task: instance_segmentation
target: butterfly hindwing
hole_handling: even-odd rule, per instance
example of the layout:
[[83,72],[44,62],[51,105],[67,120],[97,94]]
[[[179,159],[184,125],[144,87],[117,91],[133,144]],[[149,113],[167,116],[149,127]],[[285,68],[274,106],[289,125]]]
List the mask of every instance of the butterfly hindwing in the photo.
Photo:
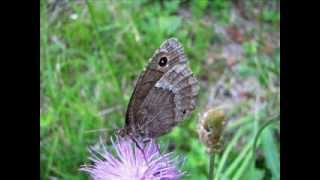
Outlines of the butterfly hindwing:
[[195,99],[198,92],[198,88],[196,79],[194,78],[190,69],[186,64],[177,64],[165,74],[161,78],[150,91],[146,97],[139,110],[137,114],[139,119],[136,128],[140,129],[149,137],[157,137],[162,135],[166,133],[172,129],[176,124],[184,120],[185,116],[192,111],[195,107]]

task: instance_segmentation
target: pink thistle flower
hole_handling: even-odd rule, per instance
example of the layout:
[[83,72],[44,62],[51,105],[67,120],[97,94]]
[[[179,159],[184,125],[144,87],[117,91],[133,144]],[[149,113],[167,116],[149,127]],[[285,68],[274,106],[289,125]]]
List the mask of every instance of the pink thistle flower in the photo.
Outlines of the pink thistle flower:
[[128,138],[117,138],[116,142],[112,141],[113,148],[116,154],[114,155],[106,149],[104,145],[100,143],[101,147],[97,150],[91,150],[92,157],[89,158],[93,163],[93,165],[86,165],[82,166],[80,170],[86,172],[95,180],[178,180],[184,173],[180,172],[176,166],[178,158],[173,158],[172,153],[168,153],[162,154],[160,153],[158,145],[152,140],[148,142],[143,146],[137,147],[136,143],[132,140]]

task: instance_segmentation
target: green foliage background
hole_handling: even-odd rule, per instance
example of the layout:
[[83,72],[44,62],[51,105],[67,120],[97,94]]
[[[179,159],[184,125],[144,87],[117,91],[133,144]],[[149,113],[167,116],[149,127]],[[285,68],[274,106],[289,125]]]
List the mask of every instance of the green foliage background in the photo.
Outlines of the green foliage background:
[[[41,179],[87,179],[87,175],[79,171],[80,166],[88,161],[87,147],[96,143],[100,136],[111,137],[116,129],[123,126],[125,110],[133,89],[134,81],[142,70],[156,48],[168,37],[177,37],[183,45],[193,71],[201,83],[198,108],[190,117],[171,132],[160,139],[161,144],[168,145],[178,154],[183,154],[187,158],[183,168],[188,174],[182,179],[206,179],[209,159],[204,147],[198,139],[196,128],[198,117],[205,109],[209,96],[210,87],[214,85],[227,67],[226,60],[222,59],[208,65],[210,54],[215,44],[221,44],[225,41],[215,30],[215,24],[227,26],[233,23],[231,15],[237,1],[207,0],[191,1],[151,1],[146,0],[124,1],[101,0],[91,1],[41,0],[41,51],[40,114],[41,138],[40,143]],[[280,1],[243,1],[245,13],[258,24],[246,36],[257,38],[245,39],[241,44],[244,54],[233,73],[227,74],[228,78],[255,78],[266,93],[264,104],[253,111],[246,111],[246,105],[250,105],[251,101],[241,105],[235,120],[228,124],[226,131],[224,150],[217,158],[215,166],[218,179],[280,179],[279,157],[280,141],[276,134],[280,134],[279,119],[265,128],[261,129],[271,116],[280,112],[279,106],[280,100],[279,87],[272,83],[280,78],[280,45],[267,54],[263,50],[265,35],[279,33],[280,13],[277,7]],[[253,159],[252,148],[255,140],[257,140],[257,148]]]

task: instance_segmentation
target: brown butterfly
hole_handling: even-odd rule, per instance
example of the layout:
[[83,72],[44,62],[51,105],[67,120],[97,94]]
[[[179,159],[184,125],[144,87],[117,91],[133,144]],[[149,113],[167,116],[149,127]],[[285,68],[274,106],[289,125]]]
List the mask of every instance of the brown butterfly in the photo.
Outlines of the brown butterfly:
[[141,74],[138,79],[133,93],[130,100],[126,114],[125,127],[119,131],[120,136],[127,136],[152,138],[156,138],[168,132],[177,125],[176,124],[184,120],[187,114],[194,110],[196,105],[195,100],[199,90],[198,83],[191,70],[187,64],[187,60],[184,53],[183,48],[176,38],[170,38],[161,44],[160,48],[156,50],[154,54],[150,59],[146,69]]

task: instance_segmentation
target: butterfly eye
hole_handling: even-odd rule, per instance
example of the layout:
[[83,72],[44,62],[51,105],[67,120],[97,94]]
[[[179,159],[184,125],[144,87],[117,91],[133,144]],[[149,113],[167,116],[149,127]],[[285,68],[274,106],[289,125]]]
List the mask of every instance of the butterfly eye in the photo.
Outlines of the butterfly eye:
[[158,64],[162,67],[166,65],[168,60],[167,59],[166,57],[161,57]]

